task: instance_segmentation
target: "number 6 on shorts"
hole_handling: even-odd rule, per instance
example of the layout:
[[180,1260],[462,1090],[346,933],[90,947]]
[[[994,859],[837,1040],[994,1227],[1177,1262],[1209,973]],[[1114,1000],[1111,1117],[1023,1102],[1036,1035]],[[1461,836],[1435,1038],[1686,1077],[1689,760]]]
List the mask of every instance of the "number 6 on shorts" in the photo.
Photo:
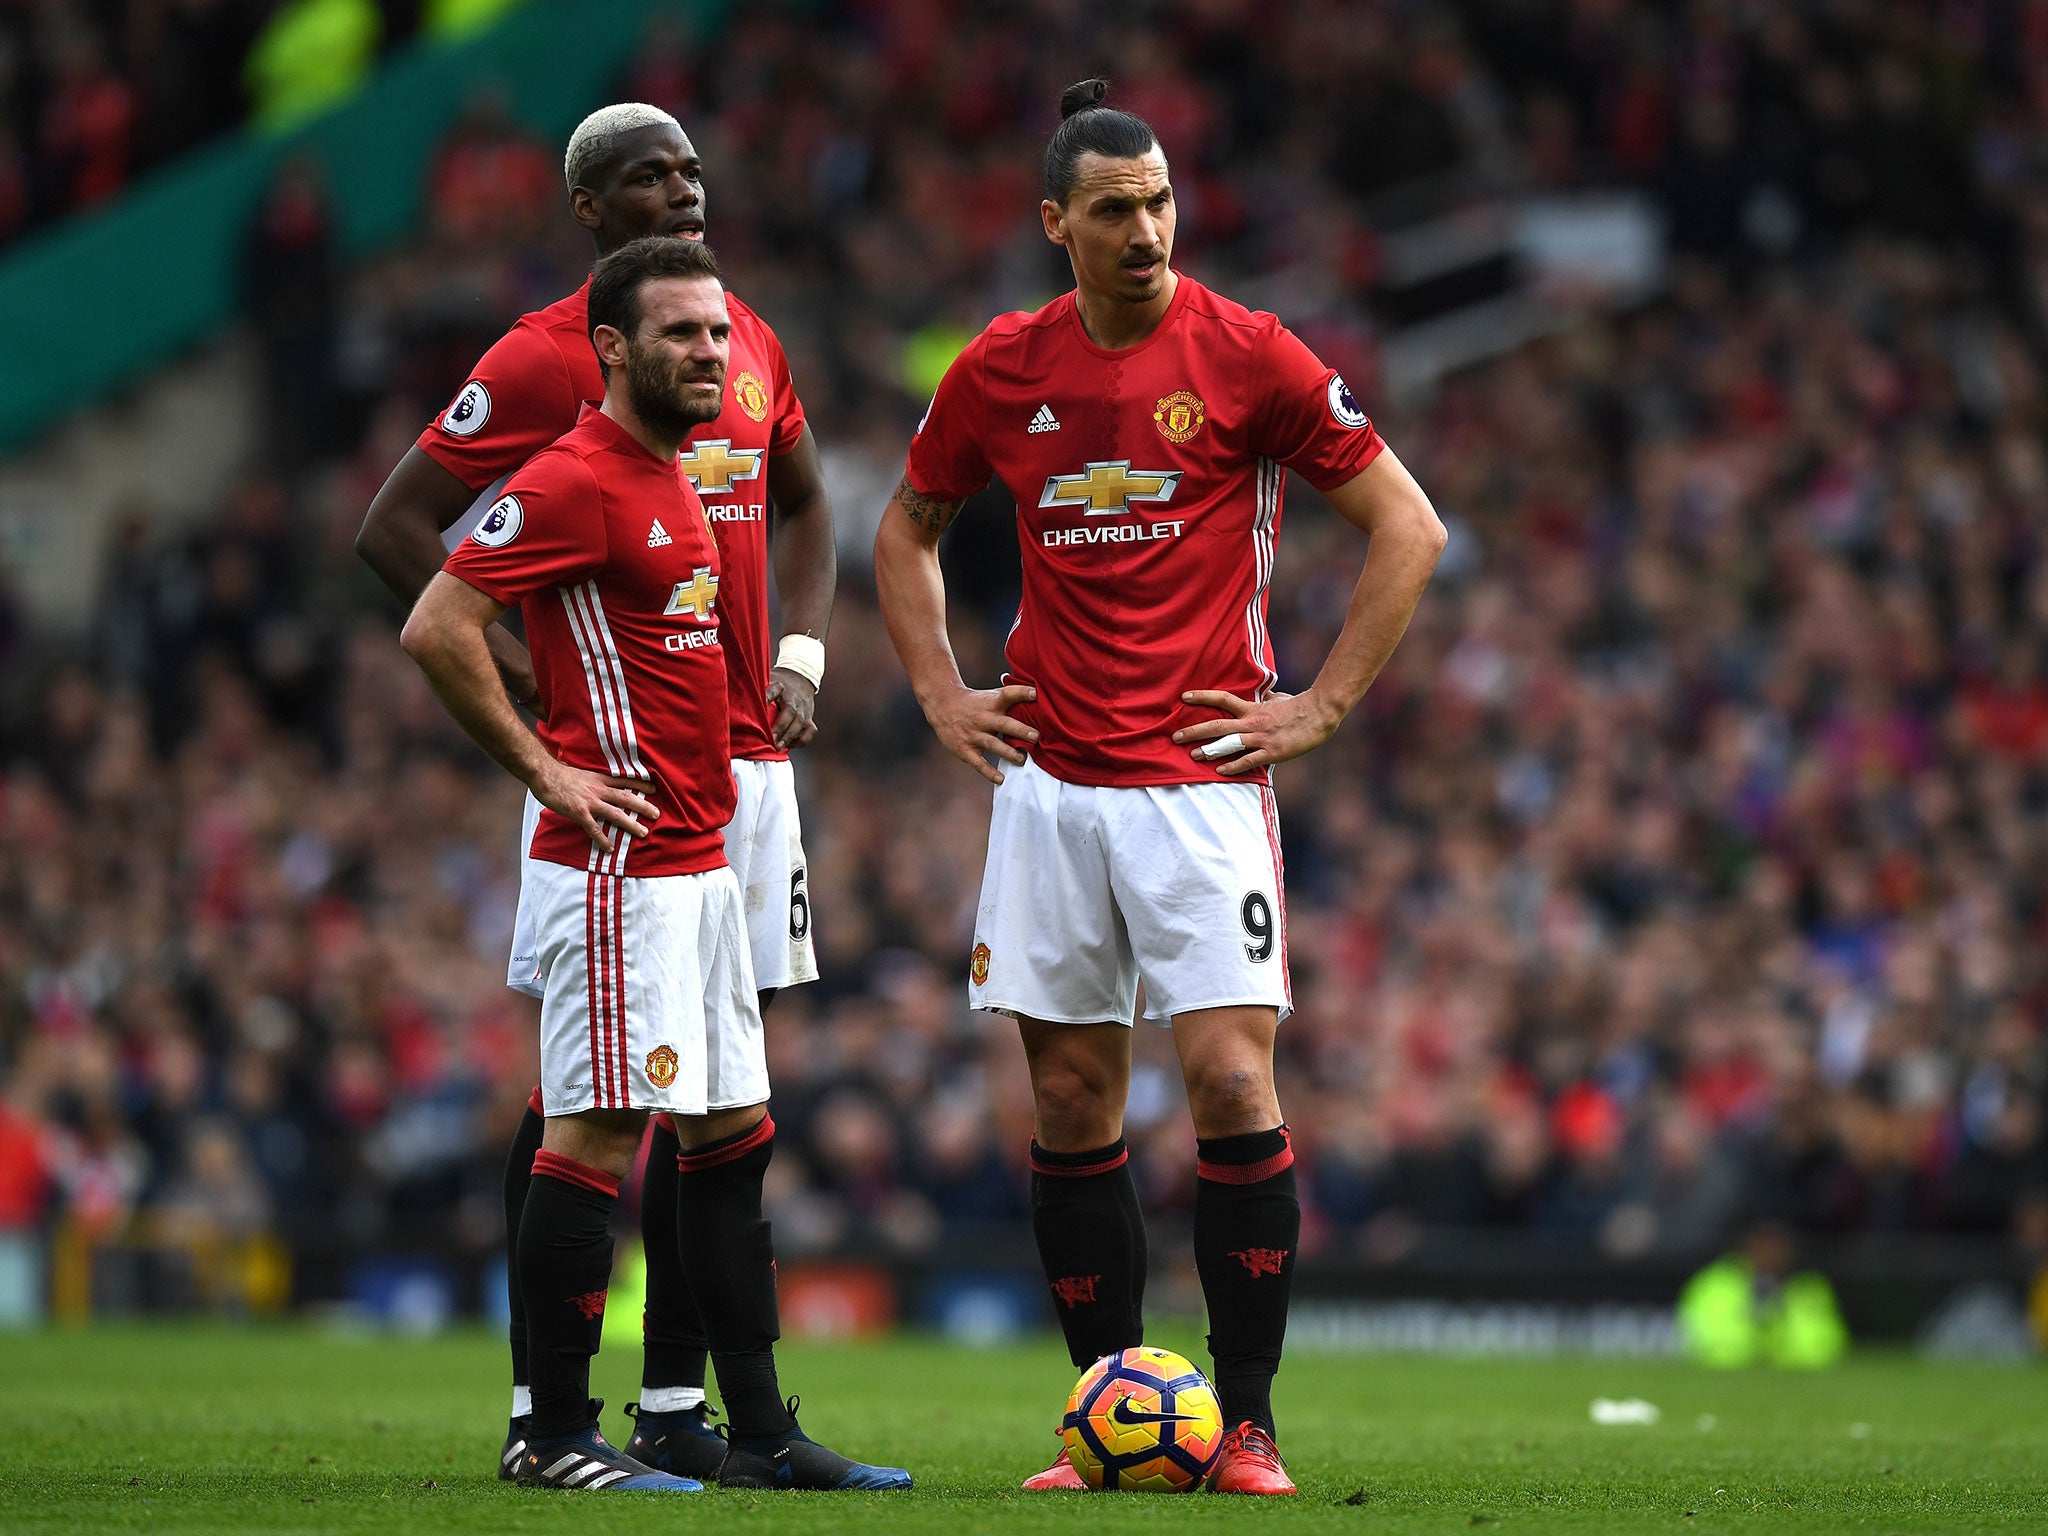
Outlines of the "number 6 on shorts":
[[793,942],[800,943],[808,936],[810,929],[810,910],[805,886],[806,880],[806,870],[800,866],[792,872],[790,891],[790,913],[789,934]]

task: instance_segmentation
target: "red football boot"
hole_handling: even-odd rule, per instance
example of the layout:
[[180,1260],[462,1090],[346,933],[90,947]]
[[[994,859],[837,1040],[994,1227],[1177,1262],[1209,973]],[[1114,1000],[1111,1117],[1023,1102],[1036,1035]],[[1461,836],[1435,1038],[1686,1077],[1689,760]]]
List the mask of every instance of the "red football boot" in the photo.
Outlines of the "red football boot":
[[1022,1491],[1087,1491],[1087,1485],[1065,1456],[1064,1445],[1058,1456],[1047,1468],[1025,1480],[1021,1485]]
[[1226,1435],[1206,1484],[1209,1490],[1218,1493],[1264,1495],[1294,1495],[1298,1490],[1287,1472],[1273,1437],[1260,1427],[1248,1421],[1240,1424]]

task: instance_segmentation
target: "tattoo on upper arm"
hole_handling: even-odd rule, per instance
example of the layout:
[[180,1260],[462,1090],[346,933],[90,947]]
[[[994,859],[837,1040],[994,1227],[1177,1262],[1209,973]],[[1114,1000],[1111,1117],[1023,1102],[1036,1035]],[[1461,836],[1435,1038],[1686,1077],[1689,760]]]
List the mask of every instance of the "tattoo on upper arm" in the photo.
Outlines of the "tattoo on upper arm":
[[902,507],[913,524],[936,535],[943,533],[958,514],[965,502],[958,500],[947,500],[925,495],[916,490],[906,474],[899,483],[894,498]]

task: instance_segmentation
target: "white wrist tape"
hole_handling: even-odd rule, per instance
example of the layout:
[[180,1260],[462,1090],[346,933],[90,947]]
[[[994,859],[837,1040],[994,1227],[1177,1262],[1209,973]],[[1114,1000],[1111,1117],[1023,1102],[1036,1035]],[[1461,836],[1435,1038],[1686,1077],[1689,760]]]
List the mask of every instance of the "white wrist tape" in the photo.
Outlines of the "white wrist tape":
[[825,649],[823,643],[807,635],[789,634],[781,639],[774,667],[789,670],[806,679],[816,689],[821,685],[825,667]]

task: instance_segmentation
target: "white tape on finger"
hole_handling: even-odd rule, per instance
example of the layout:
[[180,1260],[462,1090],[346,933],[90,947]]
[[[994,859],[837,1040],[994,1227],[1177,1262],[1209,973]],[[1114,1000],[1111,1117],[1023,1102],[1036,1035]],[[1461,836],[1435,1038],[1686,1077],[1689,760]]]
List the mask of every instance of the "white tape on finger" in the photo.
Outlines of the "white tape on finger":
[[1241,733],[1231,733],[1209,744],[1204,750],[1204,757],[1213,760],[1236,754],[1246,750],[1247,744]]

